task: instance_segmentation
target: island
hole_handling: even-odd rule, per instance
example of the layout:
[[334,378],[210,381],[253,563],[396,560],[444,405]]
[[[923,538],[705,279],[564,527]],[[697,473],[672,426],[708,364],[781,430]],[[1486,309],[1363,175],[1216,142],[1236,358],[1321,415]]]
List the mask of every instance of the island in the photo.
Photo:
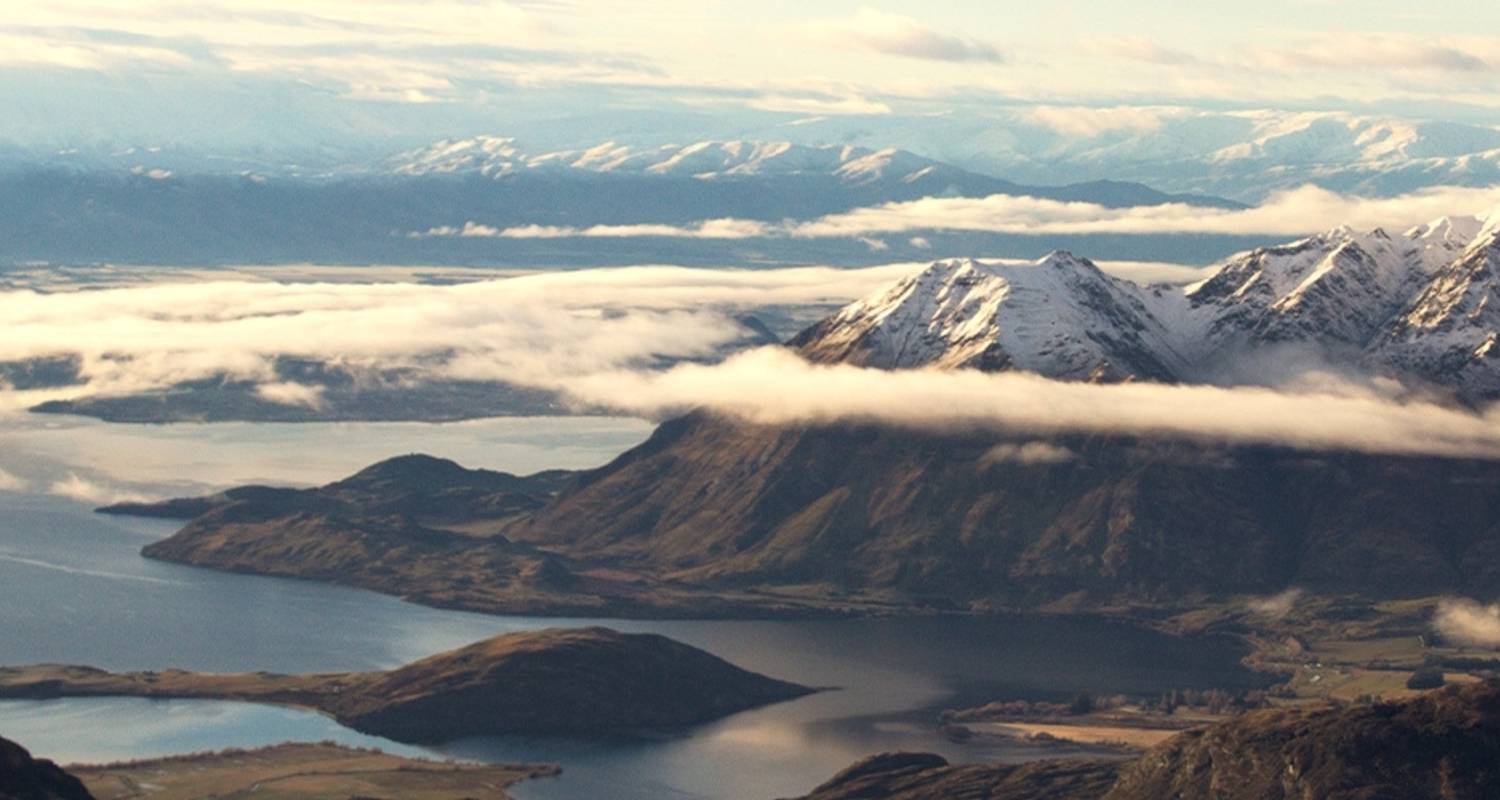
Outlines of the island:
[[216,674],[176,670],[116,673],[83,666],[52,665],[0,668],[0,699],[125,696],[167,699],[216,699],[292,706],[323,712],[350,729],[406,743],[434,743],[473,736],[525,733],[590,734],[680,728],[812,693],[816,690],[744,670],[704,651],[655,634],[626,634],[595,627],[578,629],[550,629],[502,635],[387,671],[284,675],[264,672]]

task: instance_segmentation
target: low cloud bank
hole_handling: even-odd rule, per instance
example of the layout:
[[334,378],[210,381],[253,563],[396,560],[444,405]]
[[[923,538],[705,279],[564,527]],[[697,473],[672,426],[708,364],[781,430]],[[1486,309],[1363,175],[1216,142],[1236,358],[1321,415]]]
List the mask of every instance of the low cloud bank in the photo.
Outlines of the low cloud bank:
[[[67,389],[76,394],[127,393],[160,389],[212,376],[256,382],[263,400],[314,407],[321,399],[317,383],[276,373],[278,357],[304,358],[349,370],[402,370],[409,381],[468,380],[502,382],[557,391],[585,406],[656,418],[702,405],[767,423],[863,420],[930,428],[986,426],[1032,436],[1071,431],[1188,437],[1232,443],[1271,443],[1301,448],[1500,458],[1500,410],[1475,413],[1424,402],[1392,400],[1371,389],[1336,381],[1298,383],[1291,389],[1136,384],[1098,385],[1052,381],[1035,375],[921,370],[896,372],[809,364],[782,348],[761,348],[713,365],[675,362],[711,360],[752,333],[734,315],[756,305],[844,303],[917,269],[909,264],[863,270],[824,269],[740,271],[645,268],[543,274],[457,285],[363,284],[190,283],[49,294],[26,291],[0,293],[0,317],[7,320],[0,362],[72,354],[85,384]],[[1065,457],[1025,446],[992,455],[998,461]],[[56,488],[77,493],[85,488],[69,484]]]
[[883,235],[907,235],[923,232],[987,233],[1017,235],[1162,234],[1254,235],[1303,235],[1346,224],[1357,229],[1389,228],[1400,229],[1441,216],[1468,214],[1500,205],[1500,187],[1473,188],[1442,185],[1387,199],[1340,194],[1310,184],[1272,194],[1260,205],[1246,209],[1207,208],[1174,203],[1113,208],[1086,202],[1067,202],[1026,196],[997,194],[978,198],[932,197],[854,209],[810,220],[772,223],[732,218],[709,219],[687,225],[603,225],[583,227],[525,225],[498,229],[472,220],[460,226],[441,226],[410,234],[416,236],[456,236],[518,239],[663,237],[692,239],[821,238],[857,239]]
[[913,272],[919,265],[901,264],[867,269],[801,268],[759,271],[643,267],[532,274],[451,285],[203,281],[51,293],[23,290],[0,293],[0,319],[6,320],[0,363],[51,357],[76,357],[88,393],[133,393],[216,376],[261,382],[260,397],[273,402],[317,407],[318,389],[278,378],[272,364],[277,357],[303,358],[342,367],[408,370],[418,378],[553,382],[569,376],[709,355],[749,333],[734,315],[764,305],[813,306],[844,304]]
[[[840,305],[883,288],[925,266],[909,263],[859,269],[817,267],[756,270],[638,267],[538,273],[456,284],[313,282],[283,283],[242,280],[200,280],[49,293],[26,290],[0,292],[0,318],[7,321],[0,343],[0,364],[49,357],[77,357],[84,385],[45,397],[0,390],[0,407],[79,394],[124,394],[165,388],[188,381],[222,377],[259,383],[258,396],[272,403],[317,408],[323,400],[320,388],[275,373],[277,357],[301,358],[357,372],[366,369],[400,370],[416,379],[481,380],[551,384],[578,375],[707,357],[750,333],[735,316],[765,306],[818,309]],[[1124,262],[1103,265],[1120,274],[1148,279],[1201,276],[1202,270],[1177,265]]]
[[128,502],[148,502],[156,499],[144,494],[86,478],[76,473],[71,473],[65,478],[51,483],[47,490],[49,494],[63,497],[87,504],[97,506]]
[[1177,436],[1233,443],[1277,444],[1305,449],[1500,458],[1500,411],[1493,409],[1478,414],[1422,402],[1399,402],[1345,387],[1337,391],[1290,393],[1256,387],[1177,386],[1145,383],[1105,385],[1055,381],[1030,374],[927,370],[888,371],[843,365],[813,365],[782,349],[765,348],[737,355],[718,365],[681,365],[659,373],[620,372],[583,377],[559,386],[581,400],[637,414],[663,416],[689,408],[706,406],[756,422],[777,424],[868,421],[922,428],[991,427],[1018,432],[1083,432]]
[[1470,599],[1444,600],[1438,607],[1434,620],[1434,628],[1447,639],[1468,646],[1492,648],[1500,648],[1500,604],[1485,605]]

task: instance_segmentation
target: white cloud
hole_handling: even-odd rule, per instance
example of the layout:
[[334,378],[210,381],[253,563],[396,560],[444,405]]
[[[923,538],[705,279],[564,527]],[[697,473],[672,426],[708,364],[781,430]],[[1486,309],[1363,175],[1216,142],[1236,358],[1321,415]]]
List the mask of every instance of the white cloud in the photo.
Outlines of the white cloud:
[[149,496],[113,485],[88,479],[75,472],[69,474],[67,478],[53,482],[48,488],[48,493],[92,505],[107,505],[125,502],[147,502],[153,499]]
[[973,38],[940,32],[924,25],[916,19],[863,6],[847,19],[817,21],[806,24],[804,30],[809,36],[832,46],[859,49],[891,56],[953,62],[974,61],[1003,62],[1004,57],[997,47]]
[[1439,606],[1434,617],[1434,628],[1446,638],[1464,645],[1488,648],[1500,648],[1500,604],[1484,605],[1471,599],[1452,599],[1443,601]]
[[1067,462],[1075,458],[1076,454],[1068,448],[1042,441],[1032,441],[1023,443],[1003,443],[990,448],[980,459],[981,466],[989,466],[999,463],[1042,464],[1054,464]]
[[1031,235],[1052,234],[1168,234],[1175,233],[1300,235],[1347,224],[1355,228],[1402,227],[1439,216],[1464,214],[1500,204],[1500,188],[1437,187],[1390,198],[1369,198],[1340,194],[1311,185],[1272,194],[1263,204],[1242,210],[1197,207],[1179,203],[1113,208],[1090,203],[1065,202],[1020,196],[996,195],[980,198],[929,198],[856,209],[791,226],[789,235],[809,238],[850,237],[941,230]]
[[0,467],[0,491],[20,492],[27,491],[30,485],[28,481],[5,470]]
[[326,387],[301,384],[293,382],[273,382],[257,385],[255,394],[263,400],[281,405],[310,408],[316,410],[325,407],[324,392]]
[[709,407],[756,422],[776,424],[849,420],[938,429],[983,427],[1028,434],[1067,432],[1177,436],[1232,443],[1269,443],[1314,450],[1335,449],[1382,453],[1500,458],[1500,408],[1474,413],[1421,402],[1401,402],[1349,391],[1292,393],[1256,387],[1231,388],[1140,383],[1109,385],[1056,381],[1029,374],[928,370],[887,371],[843,365],[813,365],[780,348],[765,348],[737,355],[717,365],[680,365],[660,373],[616,372],[578,378],[561,386],[584,400],[640,414],[662,416],[693,407]]
[[42,293],[29,290],[0,292],[0,318],[6,319],[6,336],[0,339],[0,361],[17,361],[48,355],[77,355],[86,384],[71,393],[123,393],[162,388],[190,380],[224,376],[263,383],[269,399],[300,404],[316,400],[305,389],[280,384],[271,362],[278,356],[304,357],[357,369],[406,368],[429,377],[535,381],[674,358],[701,358],[745,333],[732,317],[736,311],[767,304],[840,304],[869,293],[920,268],[912,263],[862,269],[807,268],[754,270],[641,267],[540,273],[448,285],[400,283],[281,283],[212,279],[199,282],[135,285],[86,291]]
[[1253,46],[1245,49],[1242,56],[1248,67],[1291,71],[1322,70],[1405,70],[1444,73],[1478,73],[1494,71],[1500,63],[1493,57],[1500,40],[1493,38],[1435,37],[1410,35],[1339,33],[1321,37],[1316,41],[1303,42],[1296,46]]
[[810,114],[836,116],[853,115],[886,115],[893,111],[885,102],[857,95],[830,98],[821,96],[802,95],[785,92],[770,92],[754,97],[745,103],[750,107],[759,110],[799,114]]
[[1269,616],[1278,619],[1283,618],[1293,610],[1303,597],[1304,593],[1302,589],[1294,587],[1274,595],[1254,599],[1249,602],[1249,607],[1252,612]]
[[1310,185],[1274,193],[1260,205],[1244,209],[1225,209],[1174,203],[1145,206],[1118,207],[1003,194],[974,198],[932,197],[859,208],[803,222],[770,223],[725,217],[686,225],[602,225],[585,228],[529,225],[501,229],[474,221],[408,234],[415,236],[484,236],[505,238],[660,237],[699,239],[744,239],[771,237],[859,239],[940,231],[1018,235],[1156,234],[1303,235],[1345,224],[1357,229],[1402,228],[1441,216],[1466,214],[1500,205],[1500,186],[1474,188],[1441,186],[1389,198],[1371,198],[1342,194]]
[[1184,50],[1168,47],[1155,40],[1137,36],[1111,36],[1109,37],[1090,37],[1081,43],[1084,48],[1091,53],[1107,55],[1159,65],[1174,66],[1190,65],[1200,63],[1200,58]]

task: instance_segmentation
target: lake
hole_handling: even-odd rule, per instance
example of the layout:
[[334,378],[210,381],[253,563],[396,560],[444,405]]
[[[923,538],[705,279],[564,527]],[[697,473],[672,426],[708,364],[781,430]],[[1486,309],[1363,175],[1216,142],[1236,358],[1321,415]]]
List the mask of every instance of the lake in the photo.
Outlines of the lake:
[[738,715],[676,735],[622,739],[496,738],[465,740],[427,751],[355,734],[316,714],[231,703],[102,699],[0,703],[0,732],[45,756],[67,761],[95,761],[299,739],[330,739],[391,750],[500,761],[554,761],[564,764],[563,777],[520,786],[520,798],[770,798],[803,792],[861,756],[896,748],[938,751],[953,759],[1020,761],[1047,754],[1034,746],[956,745],[938,736],[930,722],[938,709],[1004,697],[1062,698],[1084,689],[1102,692],[1155,692],[1175,688],[1256,685],[1230,642],[1190,641],[1090,619],[934,618],[800,621],[599,621],[490,616],[424,608],[370,592],[292,580],[230,574],[145,560],[138,549],[176,528],[171,522],[101,517],[90,512],[91,495],[158,494],[188,485],[207,489],[254,478],[304,484],[332,480],[381,457],[416,451],[451,457],[467,465],[517,471],[598,465],[650,433],[641,421],[599,419],[490,420],[446,425],[403,424],[209,425],[135,426],[19,417],[0,434],[0,466],[12,491],[0,491],[0,664],[67,662],[119,669],[319,671],[386,668],[501,632],[561,625],[605,624],[622,630],[657,632],[709,650],[750,670],[836,690]]

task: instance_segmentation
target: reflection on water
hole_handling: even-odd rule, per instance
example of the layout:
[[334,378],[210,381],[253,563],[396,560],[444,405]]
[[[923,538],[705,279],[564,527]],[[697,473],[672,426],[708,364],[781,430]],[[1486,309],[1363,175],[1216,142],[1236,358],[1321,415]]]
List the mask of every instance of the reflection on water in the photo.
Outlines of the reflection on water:
[[287,741],[334,741],[351,746],[374,747],[409,755],[423,755],[424,751],[353,732],[318,714],[268,706],[212,701],[157,701],[135,698],[0,702],[0,733],[37,753],[64,763],[89,762],[95,763]]
[[[957,759],[1023,760],[1040,754],[1033,747],[957,745],[940,738],[932,727],[933,710],[1002,696],[1061,697],[1078,690],[1153,692],[1178,687],[1247,685],[1252,679],[1227,643],[1190,642],[1092,620],[930,618],[820,621],[603,621],[621,630],[657,632],[697,645],[750,669],[806,684],[840,688],[671,735],[602,740],[513,737],[464,740],[437,749],[446,755],[495,760],[557,761],[566,767],[562,778],[525,785],[518,793],[522,798],[766,798],[802,792],[863,755],[893,749],[935,750]],[[206,670],[300,671],[386,668],[501,632],[594,621],[488,616],[423,608],[371,593],[307,582],[227,574],[143,560],[138,548],[172,531],[173,523],[100,517],[76,502],[42,494],[0,493],[0,664],[71,661],[116,669],[179,667]],[[0,731],[51,758],[105,760],[201,749],[327,738],[409,752],[419,751],[351,733],[317,714],[228,703],[94,699],[0,704]],[[236,437],[223,437],[197,461],[264,457],[256,427],[246,427]],[[572,441],[600,463],[618,446],[619,431],[606,426],[580,429]],[[459,456],[471,430],[429,425],[423,451]],[[470,456],[467,463],[521,470],[546,468],[553,462],[494,463]],[[338,426],[305,425],[309,441],[324,442]],[[342,466],[332,473],[307,476],[317,482],[348,471]],[[175,440],[176,428],[158,428],[164,438]]]

